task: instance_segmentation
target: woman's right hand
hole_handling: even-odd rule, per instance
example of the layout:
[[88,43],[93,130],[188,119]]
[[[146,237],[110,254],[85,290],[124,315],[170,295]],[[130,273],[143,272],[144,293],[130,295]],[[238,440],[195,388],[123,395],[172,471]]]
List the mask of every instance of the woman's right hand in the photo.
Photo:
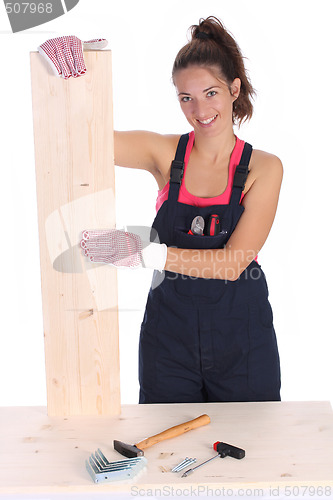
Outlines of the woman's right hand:
[[55,75],[67,79],[71,77],[78,77],[84,75],[87,71],[84,60],[83,53],[83,49],[88,50],[97,50],[106,47],[108,43],[106,39],[95,39],[83,42],[75,36],[64,36],[48,40],[41,44],[38,48],[39,53],[43,56],[50,66]]

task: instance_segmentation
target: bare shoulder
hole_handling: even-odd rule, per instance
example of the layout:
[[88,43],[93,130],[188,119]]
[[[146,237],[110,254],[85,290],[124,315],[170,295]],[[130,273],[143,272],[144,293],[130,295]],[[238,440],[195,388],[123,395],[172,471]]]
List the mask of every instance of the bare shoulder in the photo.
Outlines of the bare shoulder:
[[157,148],[155,150],[155,163],[156,167],[153,173],[160,190],[162,189],[168,181],[170,177],[171,164],[175,156],[176,151],[180,136],[180,135],[171,134],[167,135],[160,135],[157,143],[156,144]]
[[249,168],[254,170],[258,175],[266,174],[275,172],[276,174],[280,173],[282,176],[283,172],[283,168],[281,160],[275,155],[264,151],[258,150],[253,150]]
[[170,167],[170,164],[175,155],[180,136],[179,134],[168,134],[164,135],[162,134],[154,134],[155,146],[155,153],[158,163],[160,170],[164,171]]
[[180,135],[178,134],[154,134],[154,138],[156,147],[160,157],[163,153],[168,155],[172,154],[174,156],[179,141]]
[[261,182],[272,182],[277,184],[281,184],[283,175],[283,166],[281,160],[276,155],[263,151],[254,149],[251,158],[249,166],[249,173],[244,192],[247,192],[251,187],[255,181],[260,179]]
[[171,163],[174,158],[180,136],[176,134],[161,134],[149,132],[146,132],[146,135],[149,145],[146,142],[147,149],[151,150],[153,168],[151,171],[155,178],[161,190],[169,179],[170,175]]
[[114,135],[115,143],[115,163],[120,166],[143,169],[147,170],[154,174],[159,172],[164,173],[176,150],[179,135],[165,135],[152,132],[151,131],[115,131]]

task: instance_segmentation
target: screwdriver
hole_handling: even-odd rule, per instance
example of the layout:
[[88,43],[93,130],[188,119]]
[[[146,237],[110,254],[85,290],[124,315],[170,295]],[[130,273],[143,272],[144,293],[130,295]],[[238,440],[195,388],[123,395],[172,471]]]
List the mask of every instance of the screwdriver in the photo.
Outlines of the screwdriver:
[[185,477],[194,472],[198,468],[213,460],[218,457],[223,458],[227,456],[238,459],[241,459],[245,457],[245,450],[241,449],[229,444],[217,441],[213,446],[214,450],[218,452],[218,454],[202,463],[193,468],[189,469],[183,473],[181,477]]
[[217,214],[213,214],[209,217],[208,224],[206,231],[206,234],[212,236],[216,235],[220,233],[220,220],[218,215]]

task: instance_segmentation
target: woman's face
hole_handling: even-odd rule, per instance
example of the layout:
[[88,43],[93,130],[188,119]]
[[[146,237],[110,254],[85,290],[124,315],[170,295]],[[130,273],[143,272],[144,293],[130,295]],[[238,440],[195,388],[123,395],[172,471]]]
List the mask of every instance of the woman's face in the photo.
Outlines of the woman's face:
[[179,101],[183,112],[187,120],[197,133],[210,137],[218,135],[226,131],[229,133],[233,126],[232,117],[233,103],[239,94],[240,88],[240,81],[237,77],[230,86],[222,79],[218,78],[218,73],[216,68],[197,66],[192,66],[177,71],[173,78],[177,91]]

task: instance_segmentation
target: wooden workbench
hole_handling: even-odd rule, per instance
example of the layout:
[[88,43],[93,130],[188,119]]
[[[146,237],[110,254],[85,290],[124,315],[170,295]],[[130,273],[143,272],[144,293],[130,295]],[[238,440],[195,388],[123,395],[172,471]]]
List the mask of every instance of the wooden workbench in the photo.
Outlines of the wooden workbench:
[[[0,408],[0,498],[6,498],[8,494],[32,495],[49,494],[90,493],[92,498],[103,497],[107,493],[116,497],[151,496],[158,490],[162,496],[162,488],[169,498],[173,491],[178,498],[184,491],[184,496],[194,495],[199,487],[203,495],[205,487],[215,491],[215,496],[231,496],[221,492],[226,490],[265,489],[273,497],[273,488],[285,489],[301,498],[318,487],[319,495],[308,495],[314,498],[330,498],[329,493],[333,496],[333,414],[329,402],[277,402],[273,403],[220,403],[198,404],[142,405],[124,405],[120,416],[110,417],[48,417],[44,407],[28,407]],[[210,424],[154,446],[144,452],[149,464],[139,475],[129,482],[115,482],[95,485],[85,469],[85,461],[94,450],[100,448],[111,462],[124,458],[113,450],[113,438],[132,444],[172,426],[199,416],[206,412],[211,418]],[[172,468],[187,456],[197,457],[197,464],[215,455],[212,445],[216,441],[223,441],[245,449],[246,457],[242,460],[218,458],[199,469],[186,478],[171,472]]]

